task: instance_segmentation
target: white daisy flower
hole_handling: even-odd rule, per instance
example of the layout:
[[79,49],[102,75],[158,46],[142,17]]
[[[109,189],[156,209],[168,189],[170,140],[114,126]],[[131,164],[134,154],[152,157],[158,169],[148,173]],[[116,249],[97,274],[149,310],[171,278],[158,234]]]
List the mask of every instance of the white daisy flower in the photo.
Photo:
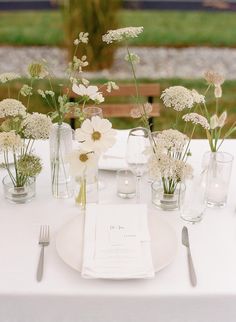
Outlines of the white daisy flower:
[[111,122],[106,119],[103,119],[97,116],[91,118],[91,120],[87,119],[82,123],[81,128],[75,130],[75,138],[80,142],[82,142],[82,148],[83,148],[89,151],[94,151],[97,153],[101,153],[105,151],[113,145],[116,141],[115,137],[116,133],[112,128]]
[[91,100],[100,102],[104,101],[104,99],[101,92],[98,91],[98,87],[96,86],[89,86],[87,87],[82,84],[80,84],[78,85],[74,83],[72,87],[72,91],[78,95],[83,97],[87,99],[91,99]]
[[89,171],[90,171],[96,167],[98,160],[98,156],[92,151],[90,151],[81,149],[79,150],[75,150],[70,153],[67,158],[70,165],[70,170],[71,174],[75,177],[78,176],[82,176],[83,174],[87,175]]

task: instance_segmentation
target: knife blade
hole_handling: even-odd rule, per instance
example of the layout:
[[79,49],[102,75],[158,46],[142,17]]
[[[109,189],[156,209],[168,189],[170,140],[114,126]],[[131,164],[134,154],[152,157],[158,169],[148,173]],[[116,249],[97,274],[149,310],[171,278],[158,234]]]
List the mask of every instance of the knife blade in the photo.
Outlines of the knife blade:
[[182,230],[182,243],[187,249],[188,266],[189,274],[190,281],[192,286],[195,287],[197,284],[197,279],[192,258],[190,247],[189,237],[188,230],[186,226],[184,226]]

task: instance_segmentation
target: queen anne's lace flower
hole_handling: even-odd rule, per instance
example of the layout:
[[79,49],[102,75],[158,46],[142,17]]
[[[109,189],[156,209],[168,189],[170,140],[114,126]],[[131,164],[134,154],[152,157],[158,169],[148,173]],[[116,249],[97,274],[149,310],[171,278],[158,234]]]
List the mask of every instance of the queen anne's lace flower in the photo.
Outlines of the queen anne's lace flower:
[[23,118],[26,114],[26,108],[20,101],[15,99],[8,98],[3,100],[0,103],[0,118],[8,117],[22,116]]
[[186,122],[192,122],[192,123],[197,125],[198,124],[200,125],[205,129],[209,130],[210,128],[210,126],[207,120],[204,116],[200,115],[197,113],[191,113],[187,114],[183,116],[183,120]]
[[111,122],[106,119],[102,119],[97,116],[91,118],[91,120],[87,119],[83,122],[80,129],[76,129],[75,138],[80,142],[82,142],[82,148],[89,151],[94,151],[97,153],[103,152],[112,146],[116,141],[115,137],[116,133],[112,128]]
[[27,96],[31,96],[33,94],[32,92],[33,88],[30,86],[26,84],[24,84],[20,90],[20,94],[25,97]]
[[204,77],[206,81],[210,84],[212,84],[216,86],[218,85],[222,85],[225,79],[224,76],[216,72],[210,70],[206,72],[205,71]]
[[6,82],[14,80],[20,78],[20,75],[16,73],[12,72],[8,72],[0,74],[0,83],[6,83]]
[[0,151],[16,150],[22,147],[23,144],[21,138],[14,130],[7,132],[0,132]]
[[106,34],[102,36],[102,40],[108,44],[112,43],[117,41],[117,42],[131,38],[136,38],[139,34],[143,32],[143,27],[125,27],[127,28],[122,28],[114,30],[109,30]]
[[48,139],[52,124],[50,117],[44,114],[38,113],[34,113],[32,114],[28,114],[24,120],[23,123],[23,132],[25,137],[38,140],[39,139],[45,140]]
[[37,156],[32,154],[28,154],[24,155],[24,154],[18,159],[17,163],[17,167],[19,174],[28,177],[34,177],[38,175],[41,171],[42,170],[42,166],[41,159]]
[[153,138],[155,141],[155,147],[154,145],[155,150],[158,153],[166,151],[178,152],[182,152],[184,147],[188,141],[188,137],[184,134],[177,130],[171,129],[167,129],[169,130],[164,130],[160,132],[157,132],[153,134]]
[[200,94],[194,89],[191,91],[191,93],[193,97],[194,103],[200,104],[200,103],[204,104],[205,102],[205,96]]
[[142,106],[133,108],[130,112],[130,116],[133,118],[140,118],[145,115],[149,116],[149,115],[152,111],[152,105],[150,103],[146,103]]
[[191,91],[186,88],[182,86],[173,86],[166,89],[162,92],[161,98],[163,102],[166,107],[171,107],[175,110],[177,111],[181,111],[185,109],[186,108],[192,108],[192,107],[194,103],[194,99],[192,94]]

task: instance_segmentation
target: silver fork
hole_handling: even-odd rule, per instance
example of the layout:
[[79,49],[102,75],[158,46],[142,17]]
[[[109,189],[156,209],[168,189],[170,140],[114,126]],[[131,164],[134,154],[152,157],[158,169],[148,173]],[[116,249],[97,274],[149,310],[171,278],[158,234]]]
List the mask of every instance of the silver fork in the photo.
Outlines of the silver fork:
[[41,225],[40,230],[39,238],[39,242],[38,242],[41,247],[40,255],[38,263],[37,274],[37,281],[39,282],[41,281],[43,276],[44,262],[44,247],[48,246],[50,242],[49,227],[48,225]]

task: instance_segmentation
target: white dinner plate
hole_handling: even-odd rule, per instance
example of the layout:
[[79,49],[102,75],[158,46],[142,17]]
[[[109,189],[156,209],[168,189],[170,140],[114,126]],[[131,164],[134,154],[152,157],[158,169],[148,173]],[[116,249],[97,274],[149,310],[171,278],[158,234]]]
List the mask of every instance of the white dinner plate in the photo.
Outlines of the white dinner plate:
[[[171,226],[163,219],[155,213],[150,212],[148,216],[149,223],[149,227],[151,238],[151,245],[153,261],[155,272],[159,271],[168,265],[172,262],[177,252],[177,237],[175,232]],[[58,232],[56,236],[56,249],[59,255],[64,262],[69,266],[81,273],[82,262],[83,238],[83,215],[79,215],[64,225]]]

